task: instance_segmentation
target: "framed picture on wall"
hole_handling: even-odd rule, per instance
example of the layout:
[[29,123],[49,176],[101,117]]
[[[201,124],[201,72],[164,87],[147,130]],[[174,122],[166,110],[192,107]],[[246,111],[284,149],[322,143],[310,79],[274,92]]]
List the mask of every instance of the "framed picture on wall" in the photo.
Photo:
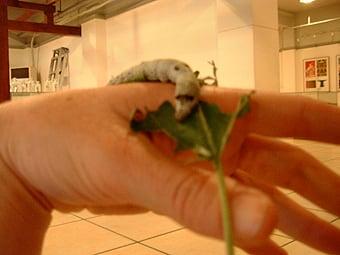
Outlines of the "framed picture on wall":
[[340,55],[337,55],[336,58],[336,77],[337,85],[337,89],[340,90]]
[[329,91],[329,57],[320,57],[322,58],[307,59],[303,61],[304,79],[304,90],[307,91]]

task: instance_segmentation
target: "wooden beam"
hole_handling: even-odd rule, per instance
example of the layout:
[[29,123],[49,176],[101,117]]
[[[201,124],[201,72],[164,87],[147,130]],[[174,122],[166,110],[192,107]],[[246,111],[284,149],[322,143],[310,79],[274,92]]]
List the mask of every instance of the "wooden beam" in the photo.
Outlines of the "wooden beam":
[[81,28],[79,27],[68,26],[58,25],[47,24],[43,23],[25,22],[20,21],[8,20],[8,28],[9,30],[22,31],[39,32],[44,33],[48,33],[66,35],[81,36]]
[[0,57],[1,61],[0,76],[0,102],[10,100],[10,93],[9,72],[9,57],[8,34],[8,21],[7,4],[8,4],[7,0],[0,0]]
[[46,19],[46,23],[52,25],[54,24],[54,13],[52,12],[45,12]]
[[50,4],[41,4],[28,2],[15,0],[7,0],[8,4],[8,6],[20,8],[29,9],[38,10],[46,12],[50,12],[54,13],[56,9],[54,5]]
[[48,4],[48,5],[56,3],[57,0],[46,0],[46,4]]
[[35,14],[39,11],[32,10],[30,9],[26,10],[24,10],[24,11],[20,16],[15,19],[15,20],[20,21],[25,21],[29,19]]

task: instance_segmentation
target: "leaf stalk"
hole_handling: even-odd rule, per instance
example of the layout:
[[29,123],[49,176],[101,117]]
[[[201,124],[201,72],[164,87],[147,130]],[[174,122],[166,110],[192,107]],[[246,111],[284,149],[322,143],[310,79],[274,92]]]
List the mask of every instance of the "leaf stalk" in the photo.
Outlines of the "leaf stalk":
[[221,214],[223,225],[223,232],[225,243],[226,254],[229,255],[234,255],[233,234],[232,230],[231,217],[229,201],[228,194],[225,183],[223,166],[222,165],[221,160],[220,158],[216,158],[215,160],[214,158],[214,167],[216,171],[217,181],[218,179],[218,185],[219,195],[221,207]]

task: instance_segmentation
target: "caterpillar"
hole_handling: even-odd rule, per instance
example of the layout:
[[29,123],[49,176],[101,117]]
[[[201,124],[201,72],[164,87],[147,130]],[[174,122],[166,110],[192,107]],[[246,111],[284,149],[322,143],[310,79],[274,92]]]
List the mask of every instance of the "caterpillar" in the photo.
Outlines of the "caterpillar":
[[173,59],[155,59],[157,60],[143,62],[138,65],[132,67],[111,79],[108,84],[110,85],[135,82],[142,82],[159,81],[163,83],[171,82],[175,84],[175,118],[180,121],[186,118],[192,111],[199,102],[200,88],[204,81],[198,79],[198,72],[193,72],[189,65],[181,61]]

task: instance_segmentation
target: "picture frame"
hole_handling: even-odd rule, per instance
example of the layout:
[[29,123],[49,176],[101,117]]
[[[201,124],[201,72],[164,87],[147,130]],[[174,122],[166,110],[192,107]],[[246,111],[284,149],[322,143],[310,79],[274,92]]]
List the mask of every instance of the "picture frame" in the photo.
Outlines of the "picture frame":
[[[313,91],[328,91],[330,90],[329,81],[329,57],[318,57],[320,58],[315,58],[307,59],[303,60],[304,84],[304,91],[308,92]],[[340,85],[339,88],[340,90]]]
[[336,82],[337,90],[340,91],[340,55],[337,55],[336,58]]

